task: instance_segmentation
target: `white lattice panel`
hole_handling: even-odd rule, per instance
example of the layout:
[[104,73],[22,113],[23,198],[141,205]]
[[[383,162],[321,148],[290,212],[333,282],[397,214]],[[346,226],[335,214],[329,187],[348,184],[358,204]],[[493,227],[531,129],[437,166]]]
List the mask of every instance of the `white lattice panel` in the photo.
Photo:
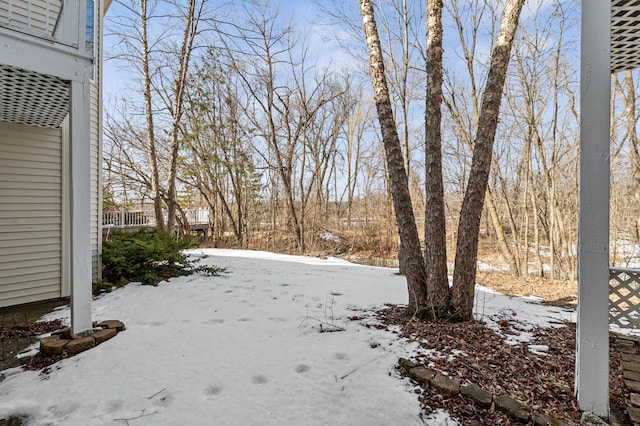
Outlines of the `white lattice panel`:
[[612,0],[611,21],[611,71],[616,72],[640,67],[640,0]]
[[0,64],[0,121],[13,122],[51,128],[56,128],[60,127],[69,110],[69,86],[66,82],[55,77],[28,71]]
[[609,298],[610,316],[610,322],[624,328],[640,328],[640,270],[629,269],[625,268],[610,268]]

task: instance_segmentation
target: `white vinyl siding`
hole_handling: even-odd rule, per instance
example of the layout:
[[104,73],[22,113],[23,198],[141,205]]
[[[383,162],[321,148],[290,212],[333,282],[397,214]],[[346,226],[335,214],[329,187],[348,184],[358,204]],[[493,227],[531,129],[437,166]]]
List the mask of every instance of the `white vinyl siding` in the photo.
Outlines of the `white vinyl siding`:
[[100,251],[101,224],[100,201],[101,194],[100,183],[100,167],[99,152],[100,146],[99,142],[100,138],[99,117],[99,98],[97,85],[92,83],[90,86],[90,132],[91,154],[91,229],[92,277],[94,281],[100,278],[100,263],[99,259]]
[[37,36],[51,38],[62,6],[62,0],[5,0],[0,2],[0,25],[32,34]]
[[62,133],[60,129],[53,129],[10,123],[0,123],[0,307],[61,297],[62,235]]

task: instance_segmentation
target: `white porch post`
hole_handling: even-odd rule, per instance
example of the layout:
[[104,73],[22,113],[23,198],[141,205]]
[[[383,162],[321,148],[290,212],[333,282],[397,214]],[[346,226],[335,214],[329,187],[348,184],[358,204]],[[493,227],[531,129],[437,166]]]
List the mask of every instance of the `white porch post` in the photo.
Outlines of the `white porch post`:
[[609,411],[609,333],[608,290],[609,242],[610,116],[611,58],[610,38],[611,18],[611,2],[600,0],[583,0],[582,4],[580,100],[581,121],[580,136],[580,196],[578,258],[578,280],[579,284],[578,299],[576,374],[576,392],[579,408],[607,418]]
[[86,73],[84,81],[72,81],[70,93],[70,198],[70,204],[71,234],[70,238],[71,250],[70,268],[71,292],[71,327],[72,335],[76,336],[90,333],[92,329],[91,312],[92,288],[91,253],[91,231],[90,168],[91,160],[90,155],[89,100],[89,85],[88,76]]

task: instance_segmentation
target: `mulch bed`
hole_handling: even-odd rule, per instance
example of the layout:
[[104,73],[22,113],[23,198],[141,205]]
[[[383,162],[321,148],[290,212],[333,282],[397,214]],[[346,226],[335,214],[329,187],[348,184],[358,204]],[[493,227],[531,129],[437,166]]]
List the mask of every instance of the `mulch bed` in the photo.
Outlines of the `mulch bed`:
[[[568,323],[561,327],[551,328],[536,327],[528,332],[534,335],[530,342],[513,344],[505,342],[505,335],[518,333],[518,324],[507,320],[500,321],[501,331],[497,332],[476,323],[448,323],[440,321],[423,321],[407,318],[405,306],[390,305],[385,309],[378,311],[379,327],[394,332],[407,339],[418,342],[422,348],[430,351],[428,355],[419,355],[414,359],[417,363],[440,371],[452,378],[459,378],[463,384],[473,383],[494,394],[506,394],[528,405],[538,412],[554,416],[570,425],[580,425],[580,415],[573,392],[575,368],[575,324]],[[444,409],[464,425],[483,425],[512,424],[512,420],[504,413],[474,405],[473,401],[461,395],[451,397],[443,395],[428,387],[421,387],[416,389],[426,415],[438,409]],[[612,348],[610,354],[610,390],[612,410],[620,412],[627,403],[628,395],[623,381],[619,354]],[[546,354],[532,353],[528,345],[548,345]]]
[[15,325],[10,327],[0,326],[0,342],[12,338],[34,337],[43,334],[57,330],[63,327],[61,320],[58,320],[38,322],[24,325]]
[[[16,339],[35,338],[40,335],[58,330],[64,327],[61,320],[57,319],[52,321],[44,321],[21,325],[8,326],[0,326],[0,345],[8,344]],[[63,358],[63,356],[44,357],[39,353],[34,356],[23,359],[22,368],[29,370],[39,370],[48,367]]]

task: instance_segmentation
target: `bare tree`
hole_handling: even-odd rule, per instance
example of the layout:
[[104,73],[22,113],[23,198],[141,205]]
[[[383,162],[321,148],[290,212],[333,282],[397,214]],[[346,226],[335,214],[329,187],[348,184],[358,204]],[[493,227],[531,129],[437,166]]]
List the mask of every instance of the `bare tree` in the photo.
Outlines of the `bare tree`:
[[507,0],[500,21],[500,27],[491,55],[490,64],[486,87],[483,95],[469,179],[462,204],[458,229],[452,293],[452,302],[456,316],[463,320],[472,320],[473,310],[479,230],[480,222],[491,165],[493,146],[500,110],[503,89],[509,62],[512,44],[518,25],[520,13],[525,0]]
[[443,4],[441,0],[427,0],[427,89],[425,115],[426,198],[425,203],[425,252],[429,305],[434,311],[433,317],[440,317],[448,310],[449,302],[449,290],[447,270],[444,189],[442,171],[442,158],[441,109],[443,96],[442,87],[443,80],[442,59],[442,40],[443,36],[442,15]]
[[391,191],[400,239],[404,252],[404,269],[408,287],[409,297],[408,310],[410,314],[424,315],[428,312],[425,263],[422,256],[408,184],[402,151],[389,95],[383,56],[375,20],[373,7],[370,0],[360,0],[360,12],[363,24],[369,58],[370,74],[374,90],[374,96],[386,157]]
[[147,130],[147,134],[146,147],[151,176],[151,189],[157,226],[161,230],[165,230],[165,224],[162,210],[163,206],[161,193],[158,157],[156,146],[154,115],[154,110],[152,100],[150,61],[150,53],[148,29],[149,14],[147,8],[148,4],[148,0],[140,0],[140,20],[141,32],[140,34],[143,88],[144,108]]
[[194,41],[198,33],[199,25],[206,0],[189,0],[184,16],[184,29],[178,55],[177,67],[174,77],[171,91],[172,95],[168,101],[168,107],[172,118],[169,163],[167,198],[167,209],[168,217],[166,227],[167,233],[175,233],[177,201],[176,196],[177,162],[181,139],[185,89],[194,46]]
[[[465,64],[469,87],[458,87],[449,72],[446,75],[449,86],[448,95],[445,99],[445,104],[455,127],[454,131],[462,139],[464,148],[472,155],[474,148],[473,143],[480,119],[480,94],[478,87],[482,85],[481,79],[486,76],[477,72],[478,60],[478,44],[480,40],[482,27],[488,24],[493,28],[497,16],[488,3],[484,0],[475,0],[471,2],[464,2],[464,12],[459,9],[458,1],[451,2],[450,10],[455,26],[462,55]],[[513,275],[519,275],[518,265],[508,244],[504,228],[491,187],[487,186],[485,193],[485,205],[488,211],[497,239],[499,250],[509,265]],[[465,154],[459,153],[460,158],[465,158]],[[498,166],[492,157],[494,168]],[[468,176],[463,176],[463,183]]]

